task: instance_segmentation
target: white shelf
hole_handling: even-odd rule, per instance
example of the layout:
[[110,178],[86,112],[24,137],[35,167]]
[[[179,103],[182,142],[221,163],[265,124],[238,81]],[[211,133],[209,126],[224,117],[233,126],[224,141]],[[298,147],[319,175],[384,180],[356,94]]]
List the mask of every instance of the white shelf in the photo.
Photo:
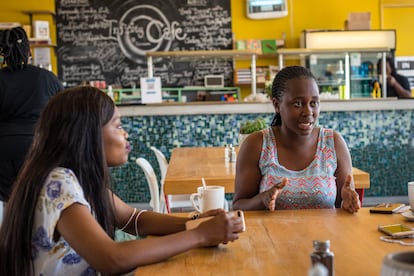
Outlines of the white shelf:
[[256,59],[259,54],[257,51],[245,50],[199,50],[197,51],[168,51],[148,52],[146,53],[148,70],[148,77],[151,78],[153,77],[153,58],[157,57],[162,58],[176,58],[183,59],[206,58],[212,58],[216,57],[229,58],[245,58],[251,60],[251,75],[252,79],[251,84],[251,88],[252,94],[256,95]]

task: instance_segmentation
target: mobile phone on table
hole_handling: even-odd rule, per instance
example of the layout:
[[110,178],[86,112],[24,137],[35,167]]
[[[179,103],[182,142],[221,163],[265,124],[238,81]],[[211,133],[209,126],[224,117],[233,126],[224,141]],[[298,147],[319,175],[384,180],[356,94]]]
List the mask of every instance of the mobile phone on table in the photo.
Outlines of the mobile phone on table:
[[244,215],[243,211],[239,210],[234,211],[230,212],[233,213],[234,216],[237,216],[241,218],[242,220],[243,226],[242,230],[243,232],[246,231],[246,227],[245,222]]
[[408,237],[414,235],[414,231],[413,228],[403,224],[391,224],[389,225],[382,225],[378,226],[378,230],[394,238],[401,238]]
[[370,213],[377,213],[388,214],[392,214],[399,211],[406,206],[405,204],[401,203],[382,203],[380,204],[379,204],[370,208]]

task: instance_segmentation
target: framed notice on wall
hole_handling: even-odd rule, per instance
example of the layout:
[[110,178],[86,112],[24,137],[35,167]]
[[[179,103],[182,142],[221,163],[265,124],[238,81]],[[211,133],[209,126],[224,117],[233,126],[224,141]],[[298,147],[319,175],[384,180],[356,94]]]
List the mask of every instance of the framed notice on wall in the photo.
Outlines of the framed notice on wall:
[[141,102],[144,103],[161,103],[162,101],[161,86],[161,80],[158,76],[153,78],[140,78],[141,92]]
[[48,39],[50,38],[49,23],[48,21],[38,20],[34,20],[33,23],[32,29],[33,31],[33,36],[34,38],[43,39]]

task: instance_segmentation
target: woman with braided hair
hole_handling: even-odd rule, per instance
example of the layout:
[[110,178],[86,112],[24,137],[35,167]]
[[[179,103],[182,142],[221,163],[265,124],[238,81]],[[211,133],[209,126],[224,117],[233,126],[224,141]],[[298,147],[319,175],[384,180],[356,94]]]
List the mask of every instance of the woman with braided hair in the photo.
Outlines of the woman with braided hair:
[[19,27],[10,29],[0,30],[0,55],[3,56],[4,60],[0,70],[0,200],[4,201],[8,200],[12,185],[20,169],[33,138],[34,126],[43,108],[52,96],[64,88],[55,75],[49,71],[29,64],[30,52],[30,46],[28,38],[23,28]]
[[319,91],[315,78],[309,70],[300,66],[290,66],[283,69],[275,76],[272,86],[272,100],[275,111],[273,122],[269,128],[254,133],[248,136],[240,148],[236,165],[235,192],[233,202],[233,209],[252,210],[268,209],[272,211],[279,209],[294,209],[327,208],[341,207],[351,213],[357,212],[360,207],[358,195],[354,189],[351,157],[345,141],[339,133],[334,130],[316,126],[320,111]]

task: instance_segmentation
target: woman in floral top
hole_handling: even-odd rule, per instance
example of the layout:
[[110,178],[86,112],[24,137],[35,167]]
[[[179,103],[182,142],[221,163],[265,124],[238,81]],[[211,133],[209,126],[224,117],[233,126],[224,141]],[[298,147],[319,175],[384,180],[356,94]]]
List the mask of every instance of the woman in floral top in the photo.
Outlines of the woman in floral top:
[[[190,219],[133,209],[111,192],[109,167],[122,165],[127,162],[130,145],[127,139],[128,135],[121,126],[120,114],[113,102],[104,92],[92,87],[78,87],[64,91],[53,98],[43,112],[36,128],[34,141],[26,161],[14,187],[0,231],[0,272],[5,275],[94,275],[99,272],[105,274],[118,274],[131,271],[138,266],[157,262],[195,247],[209,246],[236,240],[243,226],[241,219],[225,213],[222,209],[212,210],[201,215],[214,217],[191,230],[186,230],[185,224]],[[133,240],[121,242],[114,242],[114,229],[120,229],[131,234],[160,236],[147,239]]]

